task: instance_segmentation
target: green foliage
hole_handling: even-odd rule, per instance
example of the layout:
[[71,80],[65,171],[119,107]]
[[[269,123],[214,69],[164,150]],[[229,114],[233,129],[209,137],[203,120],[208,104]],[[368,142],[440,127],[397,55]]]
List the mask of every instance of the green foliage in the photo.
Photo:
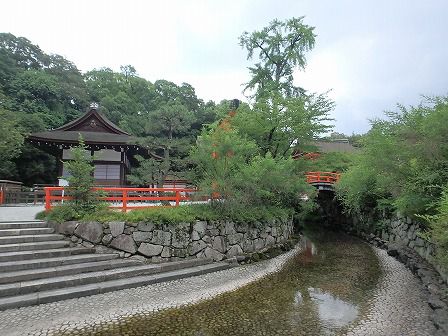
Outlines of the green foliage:
[[353,165],[343,176],[341,181],[337,187],[338,195],[348,210],[358,212],[368,209],[386,207],[397,210],[404,214],[411,216],[418,214],[434,214],[435,206],[448,179],[448,140],[446,136],[448,121],[448,100],[445,96],[431,99],[427,98],[424,104],[415,107],[405,108],[399,105],[399,112],[387,112],[388,120],[373,120],[371,129],[362,141],[362,148]]
[[290,158],[286,159],[275,159],[270,155],[262,156],[256,143],[241,136],[236,130],[218,128],[204,131],[191,155],[192,160],[196,163],[195,174],[193,179],[205,195],[216,193],[226,200],[223,202],[217,201],[215,205],[217,209],[231,208],[236,209],[252,206],[260,207],[265,206],[274,206],[291,208],[298,207],[301,201],[300,195],[306,193],[313,196],[313,188],[306,184],[301,163]]
[[327,131],[332,127],[326,123],[332,119],[328,119],[328,113],[333,109],[334,104],[323,95],[302,95],[298,97],[286,97],[277,96],[270,99],[259,99],[251,109],[248,105],[244,105],[240,108],[232,123],[238,128],[240,133],[255,141],[260,148],[263,155],[269,154],[275,158],[289,158],[298,144],[302,145],[310,142],[319,135]]
[[[179,85],[162,79],[152,83],[140,77],[131,65],[122,66],[119,73],[107,68],[94,69],[83,75],[72,62],[59,55],[49,55],[25,38],[0,32],[0,111],[9,110],[14,117],[2,125],[9,128],[13,141],[15,135],[42,131],[58,127],[82,115],[88,103],[94,101],[100,103],[102,112],[112,121],[131,134],[141,138],[141,142],[151,153],[151,157],[159,157],[166,160],[162,170],[164,174],[173,173],[180,176],[190,169],[191,163],[186,159],[192,144],[205,123],[211,123],[216,120],[214,102],[205,103],[196,96],[194,88],[185,82]],[[15,146],[13,150],[24,149],[13,157],[8,154],[2,162],[0,178],[22,180],[27,186],[36,183],[54,183],[57,177],[54,157],[32,147],[26,146]]]
[[81,216],[85,213],[89,213],[95,211],[100,204],[101,203],[99,199],[100,194],[93,190],[94,184],[93,171],[94,173],[94,167],[92,163],[93,159],[89,154],[81,136],[79,138],[79,145],[71,149],[72,158],[73,159],[65,162],[65,166],[69,175],[67,178],[69,185],[68,191],[72,199],[69,203],[77,213]]
[[226,210],[221,211],[217,211],[216,207],[206,204],[200,205],[187,205],[176,207],[170,207],[158,208],[158,207],[136,210],[126,213],[117,212],[106,209],[85,215],[82,219],[87,221],[92,220],[103,222],[114,221],[118,220],[130,223],[147,222],[152,222],[156,224],[167,224],[192,223],[197,220],[230,220],[243,223],[251,223],[264,222],[279,218],[286,218],[292,215],[291,211],[283,208],[266,206],[267,207],[254,207],[238,208],[238,210],[226,208]]
[[443,267],[448,269],[448,185],[442,193],[437,209],[437,214],[430,216],[423,216],[429,223],[429,232],[430,238],[436,245],[436,254],[437,260]]
[[305,53],[314,47],[315,39],[314,28],[307,25],[303,24],[303,17],[292,18],[283,22],[278,20],[274,20],[266,27],[259,31],[255,31],[251,33],[245,32],[240,36],[240,45],[247,50],[248,54],[247,58],[252,60],[254,53],[258,53],[257,58],[261,61],[249,68],[252,79],[246,84],[246,88],[256,90],[256,96],[260,97],[270,92],[280,92],[282,96],[290,96],[297,95],[301,90],[293,86],[293,73],[296,68],[304,69],[306,64]]
[[326,123],[331,120],[327,115],[334,107],[334,103],[327,98],[325,94],[307,94],[304,89],[294,86],[294,70],[303,69],[306,64],[305,53],[313,48],[315,40],[314,28],[303,24],[303,17],[281,21],[275,20],[260,31],[244,32],[240,38],[240,45],[247,50],[248,59],[252,59],[256,53],[259,61],[253,67],[249,67],[251,78],[250,82],[246,84],[246,89],[255,90],[253,107],[243,106],[236,117],[234,123],[239,129],[240,133],[255,141],[260,148],[263,156],[269,153],[274,158],[281,157],[286,158],[291,156],[295,146],[309,142],[315,137],[330,130],[332,126]]
[[14,114],[0,108],[0,154],[1,158],[0,163],[0,178],[8,176],[14,174],[15,166],[11,161],[19,155],[24,139],[24,138],[21,132]]

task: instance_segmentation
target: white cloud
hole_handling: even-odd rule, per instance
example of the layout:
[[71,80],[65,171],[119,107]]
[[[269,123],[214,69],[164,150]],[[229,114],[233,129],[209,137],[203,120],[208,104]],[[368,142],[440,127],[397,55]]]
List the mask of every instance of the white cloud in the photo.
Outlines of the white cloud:
[[305,15],[305,23],[316,26],[317,41],[315,50],[309,53],[307,71],[297,73],[297,83],[310,91],[323,92],[331,89],[329,96],[338,103],[333,115],[338,119],[337,130],[349,133],[368,130],[367,118],[380,115],[384,109],[393,109],[396,102],[414,104],[419,102],[421,94],[446,94],[448,85],[445,61],[448,57],[448,50],[444,42],[448,24],[445,18],[448,2],[440,0],[430,0],[420,3],[397,0],[392,2],[385,0],[371,2],[343,0],[339,1],[284,0],[280,3],[273,0],[241,0],[237,1],[209,0],[185,1],[181,0],[148,1],[88,0],[16,0],[2,2],[2,17],[0,21],[0,31],[26,37],[47,52],[60,54],[72,61],[83,71],[105,66],[118,71],[120,65],[132,64],[139,74],[149,80],[163,79],[193,84],[200,98],[217,100],[242,97],[240,85],[248,80],[246,53],[238,45],[238,36],[243,32],[262,28],[275,18],[283,19]]

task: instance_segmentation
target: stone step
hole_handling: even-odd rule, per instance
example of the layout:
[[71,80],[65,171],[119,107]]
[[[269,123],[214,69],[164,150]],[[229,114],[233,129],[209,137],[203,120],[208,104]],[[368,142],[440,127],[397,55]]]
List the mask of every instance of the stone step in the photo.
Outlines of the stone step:
[[234,266],[226,262],[217,262],[201,265],[193,266],[175,270],[169,270],[157,274],[138,276],[127,278],[112,280],[85,285],[75,286],[59,289],[52,289],[39,292],[16,296],[0,298],[0,310],[15,308],[58,301],[68,299],[104,293],[122,289],[139,287],[156,283],[167,281],[180,279],[199,275],[227,269]]
[[204,259],[192,259],[188,260],[158,264],[148,264],[95,272],[63,276],[34,280],[18,282],[0,285],[0,297],[14,296],[60,288],[85,285],[101,282],[146,275],[149,275],[189,267],[200,266],[210,262],[210,260]]
[[17,221],[13,222],[0,222],[0,228],[1,230],[6,229],[15,229],[34,228],[44,228],[48,227],[47,223],[46,223],[42,221]]
[[0,245],[0,253],[5,252],[31,251],[36,250],[43,250],[61,248],[69,246],[69,241],[56,240],[58,241],[51,241],[23,243],[14,244],[10,244]]
[[63,235],[57,234],[44,234],[40,235],[32,235],[12,236],[0,237],[0,245],[15,244],[27,243],[36,242],[45,242],[56,241],[61,240],[65,238]]
[[95,248],[90,248],[81,247],[79,248],[50,248],[39,250],[30,250],[20,251],[6,252],[0,253],[0,262],[8,262],[19,261],[32,260],[46,258],[53,258],[84,254],[90,254],[95,253]]
[[51,257],[38,259],[20,260],[12,261],[0,262],[0,272],[12,272],[26,270],[33,270],[41,268],[56,267],[66,265],[70,265],[82,263],[88,263],[97,261],[101,261],[112,260],[118,258],[118,254],[110,253],[112,254],[86,254],[72,255],[57,257]]
[[0,237],[13,236],[34,235],[49,234],[54,233],[54,229],[52,228],[19,228],[17,229],[0,229]]
[[41,279],[77,274],[82,274],[90,272],[96,272],[120,268],[143,265],[141,261],[134,259],[121,259],[117,260],[110,260],[102,261],[86,262],[75,264],[29,270],[24,270],[11,272],[1,273],[0,280],[0,284],[4,284],[22,282]]

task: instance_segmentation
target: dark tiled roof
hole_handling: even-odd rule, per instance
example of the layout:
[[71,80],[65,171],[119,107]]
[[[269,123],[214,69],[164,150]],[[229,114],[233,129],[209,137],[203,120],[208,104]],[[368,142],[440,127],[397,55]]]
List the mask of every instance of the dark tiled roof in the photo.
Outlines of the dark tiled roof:
[[115,145],[124,144],[128,144],[130,145],[135,144],[135,139],[129,135],[123,134],[118,134],[97,132],[77,131],[68,131],[54,130],[50,131],[33,133],[27,138],[32,141],[48,141],[60,143],[78,143],[79,136],[80,132],[86,144],[110,144]]
[[91,108],[87,113],[76,119],[60,127],[55,129],[55,131],[60,131],[58,130],[65,131],[76,130],[76,127],[84,122],[88,119],[92,117],[96,117],[111,133],[122,134],[128,135],[130,134],[122,130],[108,119],[102,114],[97,111],[96,108]]

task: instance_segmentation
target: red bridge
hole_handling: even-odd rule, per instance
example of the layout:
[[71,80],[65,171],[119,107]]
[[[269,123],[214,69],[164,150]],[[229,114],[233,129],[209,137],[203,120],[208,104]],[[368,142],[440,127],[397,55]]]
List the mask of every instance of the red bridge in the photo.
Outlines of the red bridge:
[[340,173],[332,172],[307,172],[306,175],[306,179],[307,183],[308,183],[315,186],[320,190],[333,190],[333,185],[337,182],[339,181],[341,175]]

